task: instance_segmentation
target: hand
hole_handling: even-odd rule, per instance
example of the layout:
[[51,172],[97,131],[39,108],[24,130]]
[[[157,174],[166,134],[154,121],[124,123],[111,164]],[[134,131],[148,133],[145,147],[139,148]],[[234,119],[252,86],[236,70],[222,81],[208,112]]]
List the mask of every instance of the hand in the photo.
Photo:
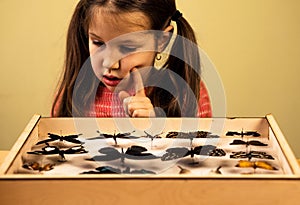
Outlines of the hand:
[[133,68],[131,73],[135,87],[136,94],[134,96],[130,96],[126,91],[121,91],[119,94],[119,98],[123,101],[123,105],[126,113],[127,114],[131,117],[155,117],[155,114],[153,106],[150,99],[146,96],[144,89],[142,78],[139,72],[136,68]]

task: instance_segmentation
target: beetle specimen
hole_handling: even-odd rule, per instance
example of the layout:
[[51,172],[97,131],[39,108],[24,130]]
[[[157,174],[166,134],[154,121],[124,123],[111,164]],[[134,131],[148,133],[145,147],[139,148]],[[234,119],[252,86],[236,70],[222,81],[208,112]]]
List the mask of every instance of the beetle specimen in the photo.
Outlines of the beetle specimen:
[[48,136],[50,139],[43,140],[38,142],[36,145],[43,144],[43,143],[47,143],[59,140],[60,141],[66,141],[71,142],[77,144],[82,144],[84,143],[79,140],[75,138],[77,138],[81,135],[83,134],[70,135],[64,136],[51,133],[48,133]]
[[45,155],[49,155],[58,154],[61,158],[62,159],[58,161],[64,162],[65,160],[66,162],[65,154],[78,154],[87,153],[87,152],[82,145],[76,146],[66,149],[61,149],[56,146],[51,146],[47,143],[45,144],[48,146],[43,147],[42,150],[33,151],[29,152],[27,152],[28,154]]
[[235,158],[233,159],[242,158],[248,158],[249,162],[252,158],[269,159],[274,160],[273,156],[270,155],[265,152],[258,151],[254,151],[246,152],[241,151],[239,152],[233,152],[231,156],[230,154],[230,158]]
[[89,140],[94,140],[99,139],[112,138],[114,140],[115,144],[115,146],[118,146],[117,142],[117,138],[128,139],[136,139],[140,137],[131,136],[132,133],[136,131],[134,131],[125,133],[117,133],[119,134],[114,133],[112,136],[112,134],[108,134],[102,133],[99,131],[96,132],[99,133],[99,136],[97,137],[86,139]]

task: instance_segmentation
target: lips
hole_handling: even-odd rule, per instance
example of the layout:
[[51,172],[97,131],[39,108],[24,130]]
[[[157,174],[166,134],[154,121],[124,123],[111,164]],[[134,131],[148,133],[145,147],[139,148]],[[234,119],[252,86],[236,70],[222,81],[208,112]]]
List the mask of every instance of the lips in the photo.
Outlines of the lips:
[[106,85],[111,86],[117,86],[120,82],[122,79],[120,78],[114,77],[116,76],[108,75],[104,75],[103,77],[103,81]]

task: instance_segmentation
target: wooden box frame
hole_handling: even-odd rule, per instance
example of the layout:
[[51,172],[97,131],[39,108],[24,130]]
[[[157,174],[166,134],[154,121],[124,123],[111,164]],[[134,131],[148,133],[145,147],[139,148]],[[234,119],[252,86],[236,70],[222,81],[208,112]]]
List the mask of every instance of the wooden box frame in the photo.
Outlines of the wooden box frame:
[[[126,176],[106,175],[97,176],[93,175],[85,176],[54,176],[34,175],[12,174],[11,170],[15,166],[20,166],[20,156],[33,142],[33,136],[38,136],[43,128],[39,129],[39,125],[46,126],[46,130],[57,131],[62,128],[55,127],[55,121],[59,122],[59,126],[63,126],[66,131],[74,132],[74,127],[70,126],[71,121],[75,118],[45,118],[38,115],[33,116],[33,117],[9,153],[0,169],[0,200],[7,203],[38,204],[51,204],[61,202],[61,200],[80,203],[81,202],[96,204],[99,202],[104,203],[124,204],[128,203],[151,204],[155,203],[164,204],[203,203],[222,204],[229,202],[232,204],[249,204],[265,202],[269,204],[283,204],[281,203],[293,204],[298,203],[300,190],[300,173],[298,164],[295,157],[278,126],[273,116],[270,114],[264,117],[250,118],[198,119],[205,124],[213,120],[223,120],[232,122],[241,120],[252,121],[261,121],[269,127],[267,131],[274,134],[279,151],[283,153],[282,157],[289,174],[277,175],[221,176],[201,176],[197,177],[193,176],[180,177],[176,176],[149,176],[134,175]],[[141,126],[148,119],[133,119],[133,123],[137,122],[137,126]],[[100,119],[84,118],[86,119],[78,119],[87,121],[95,120],[99,121]],[[181,121],[175,118],[169,120],[174,120]]]

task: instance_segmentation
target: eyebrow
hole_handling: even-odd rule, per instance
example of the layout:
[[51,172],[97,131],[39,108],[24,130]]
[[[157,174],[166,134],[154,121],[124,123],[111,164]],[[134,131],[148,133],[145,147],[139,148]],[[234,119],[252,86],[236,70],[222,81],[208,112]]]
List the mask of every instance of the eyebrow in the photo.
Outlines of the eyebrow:
[[95,37],[99,39],[103,39],[92,32],[89,32],[88,34]]
[[[128,39],[126,39],[118,43],[127,44],[139,44],[143,42],[139,40],[134,39],[136,40]],[[101,40],[103,39],[94,33],[93,32],[89,32],[89,36],[90,35],[99,39],[100,40]]]

